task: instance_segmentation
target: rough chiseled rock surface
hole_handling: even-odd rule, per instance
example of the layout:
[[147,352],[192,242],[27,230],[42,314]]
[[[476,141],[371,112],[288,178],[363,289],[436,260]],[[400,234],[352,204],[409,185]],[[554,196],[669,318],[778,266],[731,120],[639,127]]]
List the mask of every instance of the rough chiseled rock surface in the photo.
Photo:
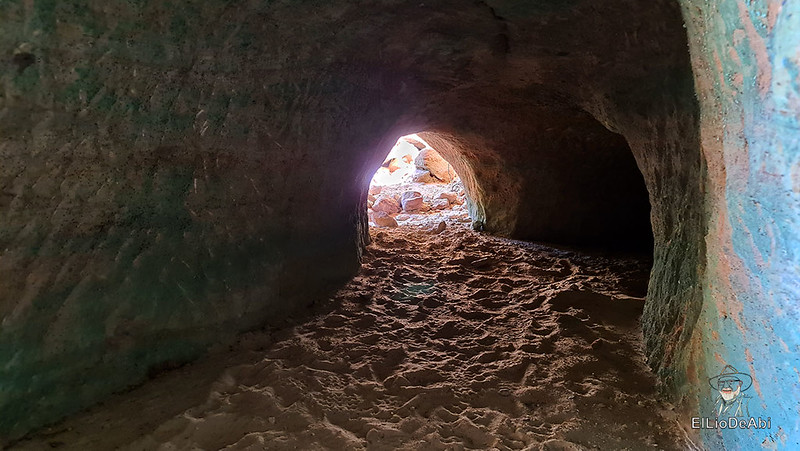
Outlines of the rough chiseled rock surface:
[[[145,377],[149,371],[192,358],[233,333],[282,318],[309,300],[311,293],[354,274],[366,231],[367,181],[399,136],[417,131],[451,163],[464,181],[475,226],[494,233],[529,239],[588,245],[650,244],[646,231],[649,199],[654,247],[654,264],[643,321],[650,363],[690,410],[705,399],[691,385],[710,373],[712,328],[700,333],[724,303],[747,310],[749,322],[766,318],[756,305],[762,288],[781,309],[796,290],[797,253],[780,252],[797,239],[796,213],[797,185],[784,166],[798,159],[796,133],[765,132],[790,104],[760,109],[760,103],[797,101],[796,60],[787,37],[798,28],[787,3],[719,1],[726,14],[717,19],[711,5],[683,1],[694,61],[690,62],[679,4],[667,0],[426,2],[204,1],[67,2],[10,0],[0,4],[3,58],[0,100],[0,317],[0,432],[8,438],[62,416]],[[768,371],[769,360],[750,361],[761,388],[774,386],[765,379],[792,373],[788,366]],[[767,143],[750,144],[749,165],[737,155],[749,138],[767,136],[785,152],[767,155]],[[738,19],[763,8],[777,24],[768,30]],[[775,220],[780,229],[750,239],[764,219]],[[729,128],[724,143],[716,142],[722,125],[745,127],[741,135]],[[694,82],[701,92],[702,147]],[[731,37],[737,42],[738,59],[723,49]],[[787,355],[796,354],[797,338],[784,340]],[[771,335],[737,338],[771,343]],[[796,116],[780,126],[796,132]],[[770,388],[769,396],[798,394]],[[741,84],[756,74],[758,85]]]
[[710,449],[800,449],[800,424],[797,420],[800,391],[800,337],[797,332],[800,321],[800,151],[800,53],[797,46],[800,33],[800,3],[788,1],[733,1],[703,2],[686,0],[685,7],[698,95],[702,106],[701,125],[702,151],[708,167],[707,192],[709,227],[706,239],[707,267],[702,283],[703,295],[702,309],[689,347],[685,348],[687,405],[699,405],[699,413],[711,415],[714,397],[707,379],[719,373],[727,364],[753,377],[748,411],[753,417],[771,418],[771,430],[703,431],[702,440]]

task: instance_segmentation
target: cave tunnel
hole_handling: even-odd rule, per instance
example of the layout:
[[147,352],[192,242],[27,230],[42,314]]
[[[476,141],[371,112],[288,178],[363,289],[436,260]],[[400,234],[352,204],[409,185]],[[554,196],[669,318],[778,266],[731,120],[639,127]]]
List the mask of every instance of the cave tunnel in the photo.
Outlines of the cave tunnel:
[[[387,191],[372,190],[369,202],[378,202],[377,210],[386,210],[382,217],[399,215],[406,221],[409,213],[416,213],[417,205],[409,212],[401,198],[404,193],[421,194],[413,190],[452,181],[447,172],[463,180],[456,190],[463,190],[473,229],[482,230],[488,226],[492,233],[519,239],[579,246],[585,249],[600,249],[651,254],[653,242],[650,224],[650,205],[644,179],[624,138],[609,131],[588,114],[572,111],[557,119],[553,111],[535,113],[549,115],[548,121],[533,116],[525,134],[515,143],[488,143],[483,139],[466,143],[457,136],[433,131],[421,132],[408,139],[420,146],[419,150],[408,144],[401,150],[395,145],[373,177],[380,173],[397,185],[400,181],[397,176],[403,173],[405,184],[393,191],[394,200],[386,208]],[[430,164],[436,169],[438,158],[450,165],[444,175],[430,176],[425,161],[418,160],[418,151],[431,149],[436,159]],[[499,168],[490,171],[478,155],[496,147],[504,150],[495,157]],[[437,202],[426,192],[425,202],[420,204],[427,212]],[[469,129],[472,133],[483,132],[471,124]],[[447,191],[439,188],[434,194]],[[392,227],[397,221],[388,220]],[[375,213],[371,203],[368,210]]]
[[[222,449],[756,449],[798,449],[800,250],[800,3],[774,0],[610,0],[319,2],[305,0],[80,2],[9,0],[0,4],[3,56],[0,129],[0,445],[15,449]],[[398,138],[416,133],[457,171],[470,226],[416,230],[370,226],[370,179]]]

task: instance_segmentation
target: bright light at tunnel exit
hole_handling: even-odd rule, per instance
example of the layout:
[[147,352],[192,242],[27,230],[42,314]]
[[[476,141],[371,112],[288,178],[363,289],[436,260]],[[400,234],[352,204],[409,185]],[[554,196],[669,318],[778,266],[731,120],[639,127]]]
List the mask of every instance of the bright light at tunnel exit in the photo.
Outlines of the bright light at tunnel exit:
[[415,145],[410,142],[414,141],[419,142],[426,147],[430,147],[427,142],[416,134],[411,134],[399,138],[396,143],[388,154],[380,168],[376,171],[371,181],[371,185],[376,186],[396,185],[407,181],[413,176],[415,169],[414,162],[420,151]]
[[439,153],[416,133],[399,138],[375,173],[370,183],[367,201],[367,210],[370,226],[386,227],[409,226],[421,227],[429,232],[440,233],[448,227],[448,223],[452,226],[461,226],[472,222],[466,204],[466,195],[463,184],[452,166]]

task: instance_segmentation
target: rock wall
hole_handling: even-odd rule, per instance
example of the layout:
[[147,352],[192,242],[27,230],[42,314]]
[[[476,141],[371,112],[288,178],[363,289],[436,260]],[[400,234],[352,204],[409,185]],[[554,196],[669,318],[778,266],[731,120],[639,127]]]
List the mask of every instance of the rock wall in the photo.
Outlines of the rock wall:
[[[716,242],[713,233],[722,223],[741,231],[740,222],[720,220],[727,195],[720,174],[737,147],[713,149],[714,123],[705,118],[702,155],[692,71],[680,9],[675,1],[648,0],[508,2],[408,1],[361,2],[297,0],[73,2],[9,0],[0,4],[3,91],[0,100],[0,281],[0,435],[11,437],[72,412],[145,377],[149,370],[191,359],[235,332],[285,318],[355,270],[366,229],[366,192],[369,178],[399,136],[419,131],[441,140],[450,160],[466,179],[476,225],[497,234],[552,241],[617,244],[622,231],[650,238],[642,220],[648,207],[632,187],[646,184],[654,245],[654,266],[643,321],[650,363],[689,410],[693,409],[692,377],[706,358],[695,351],[708,341],[693,326],[714,316],[709,312],[724,275],[716,259],[704,275],[706,246],[718,257],[726,244],[735,243],[748,265],[756,263],[745,236]],[[716,19],[697,15],[689,0],[682,11],[689,18],[696,77],[704,113],[714,115],[714,78],[704,38],[723,46],[728,35],[712,27]],[[744,203],[751,226],[777,210]],[[711,199],[713,227],[707,235],[707,195]],[[762,160],[749,166],[759,175]],[[759,131],[758,121],[744,124]]]
[[703,154],[708,164],[707,194],[708,198],[707,270],[703,282],[703,305],[690,345],[683,359],[688,377],[686,388],[687,404],[699,406],[697,415],[713,417],[715,393],[708,381],[729,365],[752,377],[752,386],[744,392],[749,396],[749,416],[771,418],[771,429],[755,430],[695,431],[710,449],[800,449],[800,423],[797,419],[800,395],[800,336],[797,331],[800,320],[800,116],[800,55],[797,41],[800,34],[800,4],[789,1],[733,1],[702,2],[689,0],[684,2],[697,88],[702,107],[701,128]]
[[[471,209],[476,228],[498,234],[536,241],[651,252],[653,238],[650,223],[650,205],[643,177],[624,138],[608,130],[587,112],[565,105],[524,105],[504,104],[501,98],[490,109],[476,106],[454,105],[453,109],[474,108],[493,121],[478,120],[476,116],[466,123],[438,125],[434,132],[423,133],[424,138],[454,164],[476,206]],[[434,123],[443,121],[442,116],[437,116]]]
[[329,62],[317,60],[313,42],[299,45],[291,37],[304,20],[257,4],[247,9],[229,2],[57,2],[36,0],[1,3],[3,64],[0,133],[0,250],[0,318],[0,437],[8,438],[72,412],[159,369],[197,357],[209,344],[223,341],[238,331],[283,318],[312,299],[316,289],[344,279],[358,267],[356,212],[336,207],[358,204],[358,193],[344,192],[334,174],[341,166],[352,167],[358,156],[344,146],[366,147],[365,131],[386,130],[380,115],[371,114],[377,101],[345,98],[348,115],[337,114],[343,99],[326,93],[357,91],[368,99],[379,89],[381,73],[328,72]]

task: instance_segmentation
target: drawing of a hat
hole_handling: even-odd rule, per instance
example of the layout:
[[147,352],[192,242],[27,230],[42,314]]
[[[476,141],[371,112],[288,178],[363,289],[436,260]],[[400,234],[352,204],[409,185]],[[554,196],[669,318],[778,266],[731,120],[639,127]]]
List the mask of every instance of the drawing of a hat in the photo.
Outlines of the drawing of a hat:
[[726,365],[723,369],[720,374],[709,379],[709,382],[712,388],[719,390],[718,382],[722,378],[734,378],[738,379],[742,381],[743,385],[741,389],[742,392],[748,389],[752,384],[752,378],[749,374],[738,372],[734,366],[730,365]]

